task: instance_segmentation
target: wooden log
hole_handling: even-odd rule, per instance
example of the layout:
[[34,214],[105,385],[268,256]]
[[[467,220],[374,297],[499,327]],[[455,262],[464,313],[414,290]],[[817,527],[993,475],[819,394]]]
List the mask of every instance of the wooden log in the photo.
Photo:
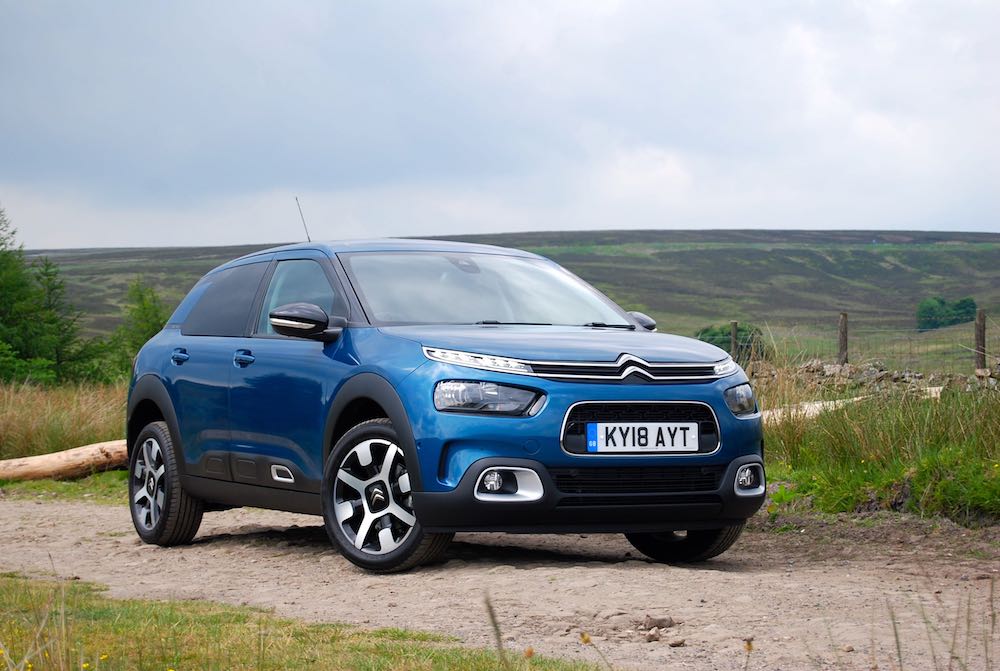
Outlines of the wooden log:
[[738,321],[734,320],[730,322],[731,329],[730,332],[730,355],[735,361],[738,357]]
[[127,467],[127,449],[125,440],[117,440],[88,445],[48,454],[0,461],[0,480],[71,479],[87,476],[94,472]]

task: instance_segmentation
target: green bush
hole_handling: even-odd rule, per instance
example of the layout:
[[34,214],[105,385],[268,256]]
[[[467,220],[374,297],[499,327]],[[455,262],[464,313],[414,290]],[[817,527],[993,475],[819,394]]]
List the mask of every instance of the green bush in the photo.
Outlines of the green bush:
[[921,300],[916,309],[917,328],[921,330],[929,330],[972,321],[976,318],[977,306],[975,300],[970,297],[951,302],[941,297],[932,297]]
[[19,358],[9,344],[0,341],[0,381],[29,382],[44,384],[49,384],[56,381],[56,375],[53,361],[39,358],[27,359]]
[[[738,324],[737,333],[737,351],[733,355],[736,360],[744,363],[752,360],[771,359],[770,349],[766,343],[764,335],[760,328],[751,324]],[[731,349],[731,324],[704,327],[695,334],[695,338],[707,342],[727,351]]]

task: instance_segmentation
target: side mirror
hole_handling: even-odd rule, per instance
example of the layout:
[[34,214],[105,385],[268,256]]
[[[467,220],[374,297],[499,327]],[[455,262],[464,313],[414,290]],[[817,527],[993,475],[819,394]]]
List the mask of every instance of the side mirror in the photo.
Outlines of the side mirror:
[[654,319],[643,313],[636,311],[632,311],[628,314],[633,317],[640,326],[649,331],[656,331],[657,325]]
[[347,322],[343,317],[330,317],[322,308],[310,303],[292,303],[278,307],[269,313],[269,322],[277,334],[287,336],[319,340],[325,342],[335,341],[340,335]]

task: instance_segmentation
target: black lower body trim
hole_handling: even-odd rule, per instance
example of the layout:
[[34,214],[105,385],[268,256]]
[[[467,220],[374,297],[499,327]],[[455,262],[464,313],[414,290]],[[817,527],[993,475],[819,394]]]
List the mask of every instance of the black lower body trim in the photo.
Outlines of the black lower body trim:
[[321,515],[320,495],[317,494],[260,486],[186,475],[181,477],[181,484],[188,494],[209,503],[235,507],[248,506],[306,514]]

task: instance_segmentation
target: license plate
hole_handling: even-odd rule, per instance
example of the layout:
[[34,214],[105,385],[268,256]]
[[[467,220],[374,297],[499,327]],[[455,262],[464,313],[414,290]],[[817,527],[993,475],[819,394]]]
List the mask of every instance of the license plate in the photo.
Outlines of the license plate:
[[696,452],[699,446],[698,433],[698,424],[694,422],[672,422],[668,423],[587,423],[587,452],[652,452]]

